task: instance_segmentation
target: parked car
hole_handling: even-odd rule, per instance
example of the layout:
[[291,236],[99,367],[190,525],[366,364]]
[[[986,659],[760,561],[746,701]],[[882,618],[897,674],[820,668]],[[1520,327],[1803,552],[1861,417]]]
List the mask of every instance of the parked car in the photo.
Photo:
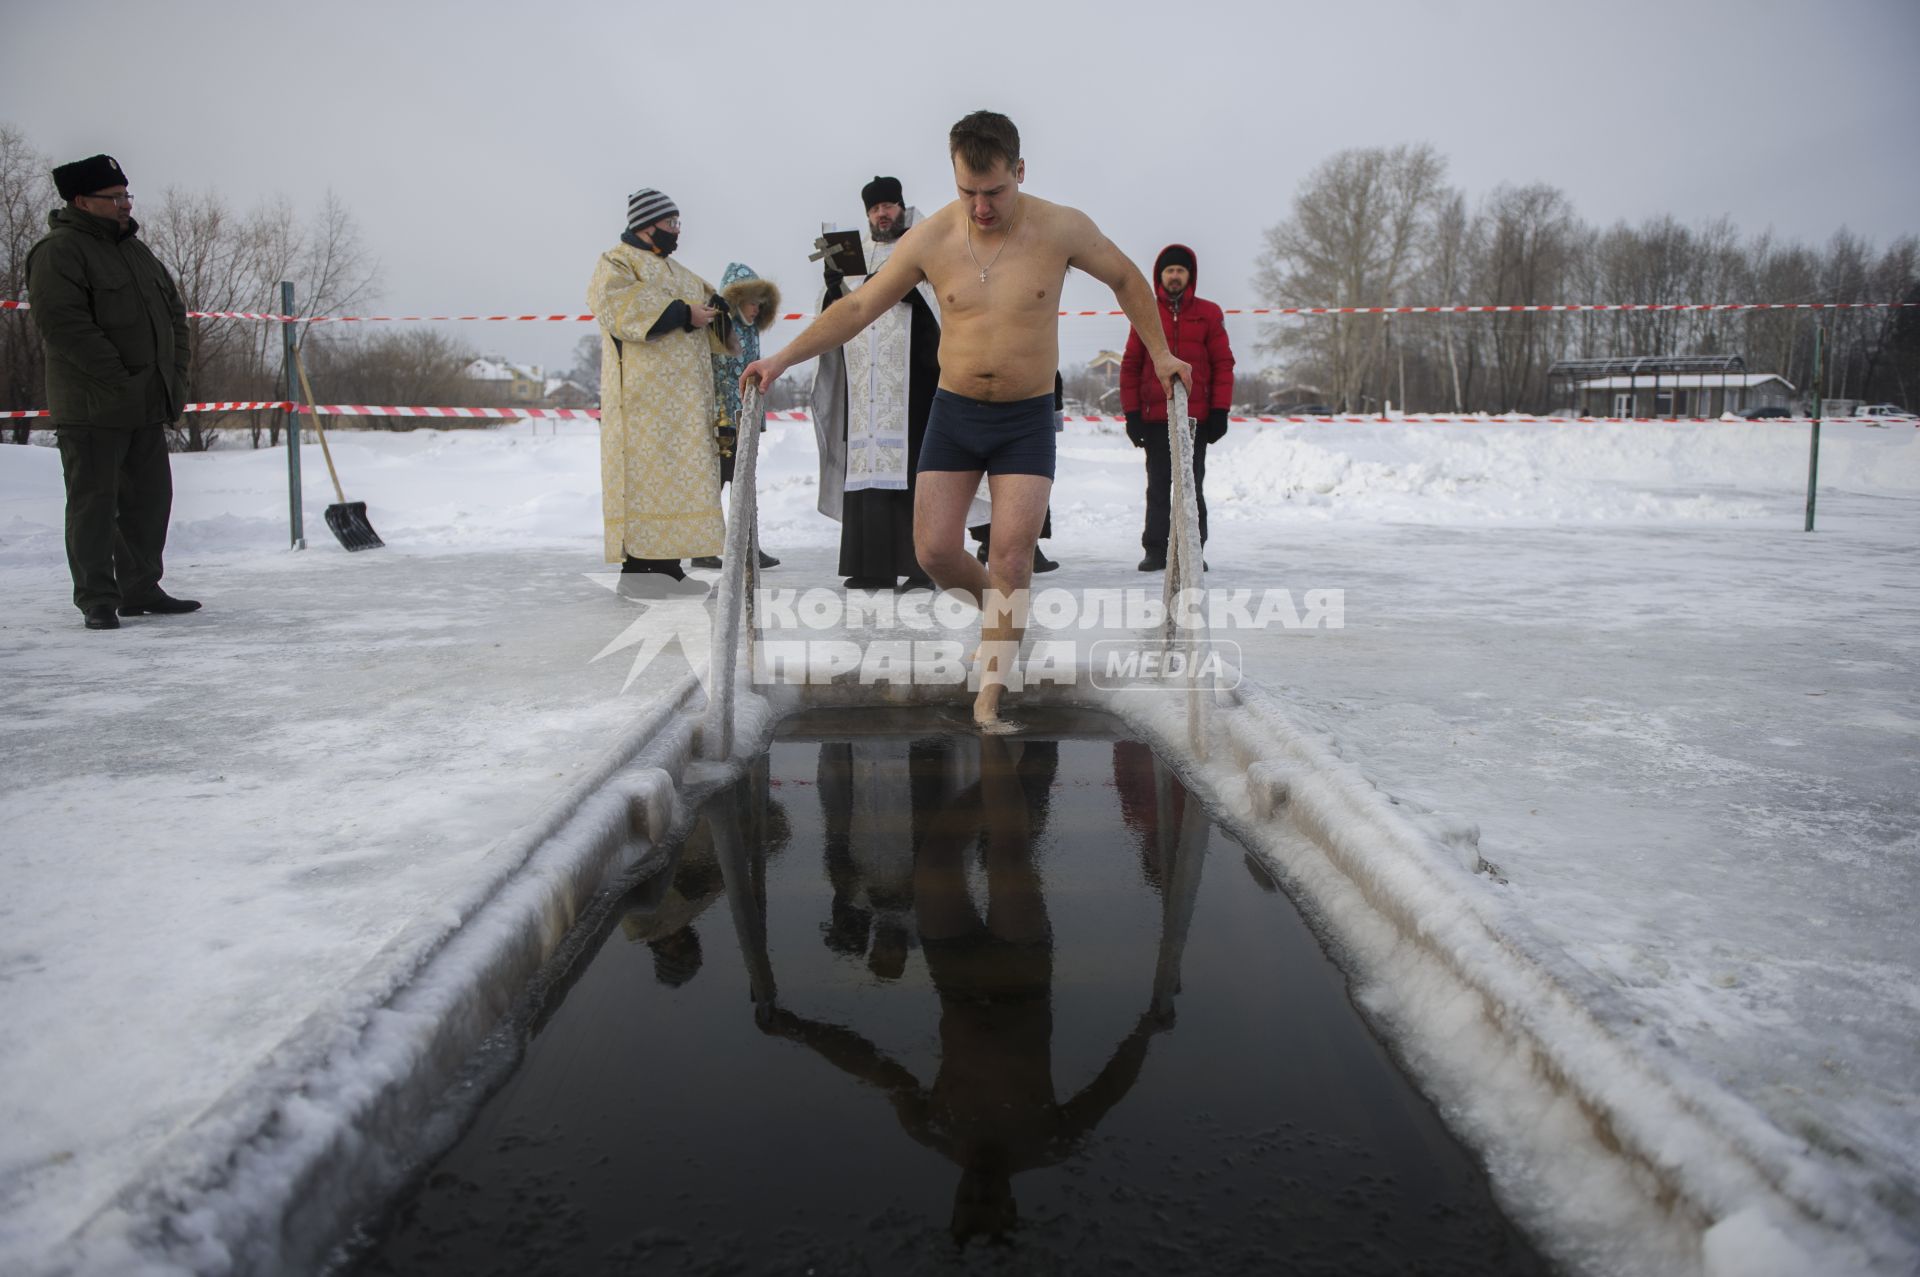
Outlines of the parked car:
[[1889,403],[1861,405],[1853,415],[1862,418],[1871,418],[1881,420],[1889,420],[1912,421],[1916,420],[1915,415],[1900,406]]
[[1794,415],[1787,407],[1775,405],[1757,407],[1746,411],[1743,415],[1746,420],[1786,419]]

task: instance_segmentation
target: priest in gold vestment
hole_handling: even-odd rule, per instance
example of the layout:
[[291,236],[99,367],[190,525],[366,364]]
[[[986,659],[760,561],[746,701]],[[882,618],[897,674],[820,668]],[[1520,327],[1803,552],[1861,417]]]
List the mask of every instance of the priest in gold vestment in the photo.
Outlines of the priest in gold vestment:
[[589,286],[587,302],[602,329],[601,440],[604,549],[606,561],[622,563],[624,572],[655,572],[678,578],[684,575],[678,560],[722,553],[724,530],[710,358],[727,350],[716,291],[707,281],[672,260],[680,229],[679,209],[662,193],[648,187],[629,198],[627,228],[616,246],[601,255]]

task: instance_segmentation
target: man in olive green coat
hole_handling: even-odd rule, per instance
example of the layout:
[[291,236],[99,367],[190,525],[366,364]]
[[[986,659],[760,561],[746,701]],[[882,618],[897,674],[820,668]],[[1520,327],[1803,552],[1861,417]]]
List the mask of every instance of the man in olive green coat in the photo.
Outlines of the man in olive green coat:
[[30,312],[43,338],[50,415],[57,434],[67,492],[66,545],[76,602],[89,629],[118,629],[120,616],[194,611],[200,603],[168,596],[159,585],[173,489],[164,428],[179,417],[187,397],[189,340],[183,301],[168,271],[137,236],[125,174],[112,156],[100,155],[54,168],[52,175],[65,206],[49,213],[49,230],[27,257]]

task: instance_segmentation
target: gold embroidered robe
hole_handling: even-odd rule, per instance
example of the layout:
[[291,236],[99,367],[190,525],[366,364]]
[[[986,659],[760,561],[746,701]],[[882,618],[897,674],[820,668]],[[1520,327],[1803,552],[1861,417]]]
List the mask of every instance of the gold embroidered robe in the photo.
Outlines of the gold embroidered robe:
[[676,330],[650,341],[646,334],[674,300],[703,305],[716,291],[696,274],[671,260],[622,243],[600,256],[586,298],[602,329],[601,444],[605,561],[620,562],[626,557],[676,559],[721,554],[724,539],[719,460],[715,441],[711,354],[724,353],[710,329]]

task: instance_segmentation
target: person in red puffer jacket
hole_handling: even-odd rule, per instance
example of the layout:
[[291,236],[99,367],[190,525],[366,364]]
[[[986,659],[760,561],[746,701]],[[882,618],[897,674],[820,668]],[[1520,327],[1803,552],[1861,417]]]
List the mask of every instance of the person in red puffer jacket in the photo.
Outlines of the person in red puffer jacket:
[[[1225,435],[1232,398],[1234,361],[1220,307],[1195,295],[1197,264],[1192,249],[1175,243],[1160,251],[1153,273],[1163,329],[1173,353],[1193,367],[1188,413],[1200,422],[1192,444],[1200,532],[1203,545],[1207,537],[1207,512],[1204,489],[1206,447]],[[1165,568],[1170,526],[1171,452],[1167,428],[1168,404],[1140,338],[1130,329],[1122,364],[1119,394],[1130,440],[1147,453],[1146,523],[1141,540],[1146,555],[1138,565],[1140,571],[1157,571]]]

